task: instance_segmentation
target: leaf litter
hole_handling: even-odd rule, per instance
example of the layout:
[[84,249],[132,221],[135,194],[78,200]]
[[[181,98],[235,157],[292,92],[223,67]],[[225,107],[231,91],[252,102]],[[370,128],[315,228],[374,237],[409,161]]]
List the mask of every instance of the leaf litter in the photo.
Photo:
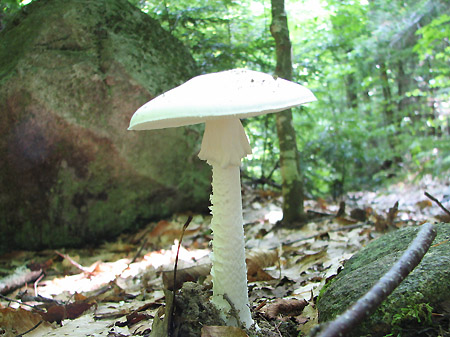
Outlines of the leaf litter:
[[[0,257],[0,289],[6,289],[0,300],[0,336],[151,336],[153,319],[164,317],[164,308],[168,289],[179,289],[184,282],[197,282],[207,294],[211,286],[210,270],[211,264],[209,259],[211,232],[209,226],[210,216],[198,214],[193,216],[192,222],[185,232],[178,256],[177,278],[174,282],[174,266],[179,241],[187,214],[178,214],[169,219],[150,224],[137,233],[120,236],[115,242],[107,242],[97,248],[69,249],[58,251],[47,250],[38,252],[16,251]],[[437,221],[450,222],[449,215],[424,195],[425,190],[448,208],[450,199],[450,185],[427,176],[417,184],[399,183],[377,192],[357,192],[348,194],[343,203],[309,200],[305,202],[305,208],[315,218],[299,230],[278,228],[277,223],[282,217],[280,197],[275,193],[268,193],[244,187],[243,200],[246,237],[249,295],[255,320],[260,327],[260,336],[296,336],[300,331],[306,334],[318,321],[314,302],[326,280],[335,276],[346,260],[372,240],[387,231],[402,227]],[[201,331],[201,336],[247,336],[242,329],[205,325]],[[21,285],[7,288],[16,270],[42,271],[44,276],[36,276]]]

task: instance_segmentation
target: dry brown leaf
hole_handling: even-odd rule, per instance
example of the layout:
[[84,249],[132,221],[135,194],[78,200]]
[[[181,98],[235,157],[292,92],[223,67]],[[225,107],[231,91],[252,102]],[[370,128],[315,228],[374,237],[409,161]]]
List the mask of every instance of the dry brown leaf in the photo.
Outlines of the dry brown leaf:
[[41,313],[42,318],[46,321],[51,323],[56,321],[59,325],[66,317],[66,313],[65,306],[63,305],[53,305],[47,309],[47,312],[43,313]]
[[277,299],[275,302],[268,305],[266,307],[265,313],[268,318],[273,319],[277,318],[279,315],[288,316],[296,316],[300,315],[303,310],[308,304],[307,300],[301,299],[303,300],[293,299]]
[[367,220],[368,211],[367,209],[355,208],[356,209],[352,209],[350,213],[350,217],[353,219],[363,222]]
[[[191,267],[181,269],[177,269],[176,278],[177,276],[176,285],[175,289],[180,289],[184,282],[196,282],[200,277],[210,275],[211,263],[205,263],[207,264],[202,264]],[[173,290],[174,286],[174,270],[164,271],[162,275],[163,282],[164,288],[169,290]]]
[[390,208],[387,214],[387,222],[388,226],[394,226],[394,221],[396,218],[398,214],[398,210],[399,202],[397,201],[392,208]]
[[253,250],[246,253],[247,275],[249,282],[262,281],[267,281],[275,279],[271,275],[264,271],[263,268],[275,265],[279,261],[278,252],[275,250]]
[[243,330],[236,327],[224,326],[203,326],[201,332],[201,337],[248,337],[248,336]]
[[[0,308],[0,327],[7,332],[1,336],[14,336],[19,335],[24,332],[35,327],[38,323],[42,321],[42,317],[38,314],[21,308],[17,309],[9,308]],[[47,328],[52,326],[45,321],[40,324],[39,328]]]
[[262,269],[258,267],[255,268],[249,269],[249,271],[247,274],[247,278],[248,282],[264,281],[268,281],[276,279],[271,275]]
[[425,200],[418,201],[416,204],[417,207],[421,210],[425,209],[426,208],[431,207],[433,205],[431,201],[429,199],[425,199]]
[[340,217],[336,217],[334,221],[340,225],[345,226],[355,224],[359,221],[351,218],[350,218],[342,216]]
[[316,201],[318,206],[321,210],[328,210],[328,204],[325,199],[321,198],[318,198]]
[[69,319],[75,319],[82,315],[82,314],[96,304],[93,302],[77,301],[77,302],[67,304],[65,307],[66,307],[66,317]]
[[376,214],[375,215],[375,221],[374,226],[375,224],[375,230],[378,232],[383,232],[387,231],[388,227],[387,221],[386,220],[383,216]]
[[41,314],[42,318],[46,321],[51,322],[56,322],[60,324],[64,319],[76,319],[95,304],[94,302],[77,301],[79,302],[70,303],[66,305],[53,305],[47,309],[47,312]]
[[246,261],[247,265],[255,264],[261,268],[263,268],[275,265],[278,261],[279,257],[278,256],[278,251],[276,250],[265,250],[253,249],[255,250],[251,250],[246,253]]
[[160,220],[162,221],[159,221],[149,235],[151,237],[156,237],[162,235],[163,232],[167,230],[171,223],[165,220]]
[[124,322],[116,322],[115,325],[121,327],[125,327],[125,326],[129,327],[129,328],[138,323],[145,320],[150,320],[148,319],[153,318],[151,315],[134,311],[126,316],[126,321]]
[[450,217],[449,215],[445,213],[440,213],[442,214],[435,215],[435,218],[441,222],[448,223],[450,223]]

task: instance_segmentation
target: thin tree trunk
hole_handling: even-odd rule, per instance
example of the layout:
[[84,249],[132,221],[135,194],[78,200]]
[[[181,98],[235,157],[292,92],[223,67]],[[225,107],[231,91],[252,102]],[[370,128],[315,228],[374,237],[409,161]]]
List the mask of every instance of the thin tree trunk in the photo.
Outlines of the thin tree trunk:
[[[290,227],[305,220],[305,216],[303,204],[304,197],[302,176],[300,166],[299,154],[296,142],[296,134],[293,125],[291,109],[276,114],[276,123],[280,149],[280,164],[282,180],[283,210],[283,226]],[[272,12],[272,22],[270,28],[271,33],[275,40],[276,46],[276,56],[277,60],[276,71],[276,75],[287,80],[292,80],[292,70],[291,45],[284,3],[284,0],[271,0]]]
[[382,90],[384,101],[384,109],[385,121],[386,125],[392,125],[395,123],[394,116],[392,97],[392,95],[389,83],[387,71],[387,67],[385,62],[381,61],[379,65],[380,67],[380,75]]
[[356,89],[356,84],[355,75],[352,73],[346,76],[345,80],[346,90],[347,106],[350,108],[356,109],[358,106],[358,99]]
[[403,61],[399,61],[397,64],[398,73],[397,74],[397,90],[398,102],[397,106],[398,112],[402,118],[405,114],[406,116],[405,109],[407,105],[407,100],[405,95],[406,93],[407,82],[407,78],[404,70]]
[[394,110],[394,103],[392,97],[392,93],[391,88],[389,83],[388,70],[387,66],[384,60],[379,61],[380,78],[383,96],[383,111],[385,119],[385,126],[393,127],[394,133],[388,132],[387,136],[387,140],[391,148],[394,149],[397,143],[396,136],[398,132],[398,126],[396,122],[396,118]]

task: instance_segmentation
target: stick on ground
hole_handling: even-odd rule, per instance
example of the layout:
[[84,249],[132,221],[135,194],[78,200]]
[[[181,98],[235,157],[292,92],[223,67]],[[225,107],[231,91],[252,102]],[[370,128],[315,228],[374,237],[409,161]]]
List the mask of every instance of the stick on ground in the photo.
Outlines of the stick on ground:
[[428,193],[429,192],[424,192],[425,197],[426,196],[437,204],[446,214],[450,215],[450,211],[442,205],[442,203],[433,196]]
[[425,223],[420,230],[416,237],[401,257],[383,277],[362,297],[350,308],[327,325],[325,326],[324,331],[317,335],[317,331],[313,332],[312,336],[327,337],[344,336],[362,321],[368,315],[374,311],[395,289],[403,280],[420,262],[425,254],[428,250],[436,235],[436,231],[433,225],[429,223]]

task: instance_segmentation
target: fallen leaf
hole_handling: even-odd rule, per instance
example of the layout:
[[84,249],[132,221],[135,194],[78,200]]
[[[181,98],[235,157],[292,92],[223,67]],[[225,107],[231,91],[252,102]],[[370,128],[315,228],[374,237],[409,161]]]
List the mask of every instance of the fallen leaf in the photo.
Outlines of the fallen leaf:
[[248,280],[249,282],[262,281],[267,281],[275,279],[271,275],[264,271],[263,268],[275,265],[279,259],[277,250],[251,250],[246,254],[247,274]]
[[358,223],[358,220],[353,219],[348,217],[339,217],[335,218],[336,223],[340,224],[338,225],[346,226]]
[[396,218],[398,214],[398,210],[399,202],[397,201],[392,208],[389,209],[387,216],[387,222],[388,226],[394,226],[394,221]]
[[[6,333],[1,336],[16,336],[21,334],[36,326],[40,322],[42,321],[42,317],[38,314],[21,308],[17,309],[9,308],[0,308],[0,326]],[[44,321],[39,325],[39,329],[51,327],[52,326],[48,323]]]
[[41,314],[42,318],[46,321],[51,323],[55,322],[59,324],[66,318],[65,306],[63,305],[53,305],[47,309],[47,312]]
[[266,307],[265,313],[268,318],[273,319],[277,318],[279,315],[288,316],[298,316],[308,304],[307,300],[301,299],[303,300],[293,299],[277,299],[275,302],[268,305]]
[[82,315],[82,314],[96,304],[93,302],[77,301],[77,302],[67,304],[65,307],[66,307],[66,318],[71,319],[75,319]]
[[77,301],[79,302],[70,303],[66,305],[53,305],[48,308],[46,313],[42,313],[41,315],[44,320],[51,323],[56,321],[59,325],[65,319],[76,319],[95,304],[94,302]]
[[[195,266],[181,269],[177,269],[176,280],[176,284],[175,288],[180,289],[185,281],[195,282],[201,277],[210,275],[211,263],[204,263]],[[174,286],[174,270],[168,271],[163,271],[162,278],[165,289],[173,290]]]
[[353,219],[363,222],[367,220],[367,217],[368,211],[364,209],[358,208],[354,208],[356,209],[352,209],[350,213],[350,217]]
[[432,206],[432,202],[428,199],[423,200],[419,201],[416,204],[417,207],[421,210],[423,210],[424,209]]

